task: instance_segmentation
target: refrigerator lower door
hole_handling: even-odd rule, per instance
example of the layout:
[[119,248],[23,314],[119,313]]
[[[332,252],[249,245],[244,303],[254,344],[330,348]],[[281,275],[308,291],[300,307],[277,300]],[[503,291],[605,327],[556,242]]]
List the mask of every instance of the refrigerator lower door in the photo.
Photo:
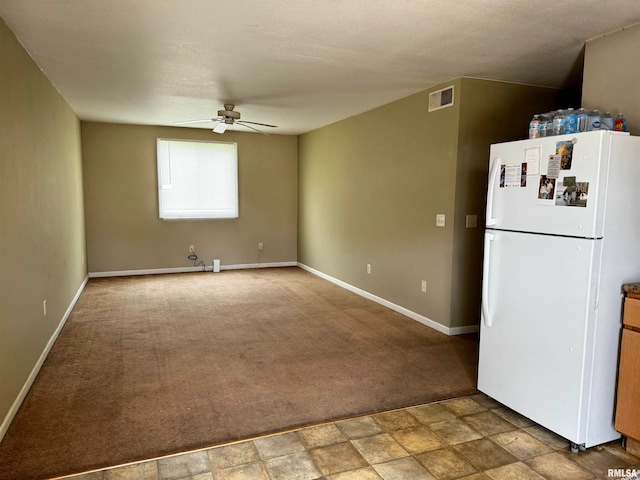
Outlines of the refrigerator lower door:
[[585,443],[587,437],[589,400],[592,386],[590,382],[594,346],[593,329],[597,311],[596,284],[600,255],[601,241],[511,232],[488,231],[486,238],[482,321],[481,326],[478,389],[514,410],[563,437],[578,444]]

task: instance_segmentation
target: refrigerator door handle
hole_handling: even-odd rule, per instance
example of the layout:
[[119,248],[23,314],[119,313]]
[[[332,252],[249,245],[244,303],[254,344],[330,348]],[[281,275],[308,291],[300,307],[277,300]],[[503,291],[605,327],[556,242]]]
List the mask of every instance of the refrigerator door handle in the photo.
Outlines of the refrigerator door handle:
[[491,244],[495,239],[495,235],[492,233],[485,233],[483,268],[482,291],[481,312],[482,320],[486,327],[492,327],[492,320],[489,309],[489,268],[490,262]]
[[486,215],[486,226],[492,226],[496,224],[496,221],[493,217],[493,200],[495,188],[496,180],[499,170],[499,159],[494,157],[491,161],[489,177],[487,194]]

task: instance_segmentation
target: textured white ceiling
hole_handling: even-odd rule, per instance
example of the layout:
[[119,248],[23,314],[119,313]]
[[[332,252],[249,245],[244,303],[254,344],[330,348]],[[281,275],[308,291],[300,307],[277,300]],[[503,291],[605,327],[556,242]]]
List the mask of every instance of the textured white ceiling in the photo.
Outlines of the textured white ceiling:
[[[566,86],[586,40],[640,22],[640,0],[154,0],[0,0],[0,15],[81,119],[123,123],[169,125],[178,120],[214,117],[225,102],[235,103],[244,120],[279,125],[271,133],[294,134],[305,132],[376,107],[461,75],[556,87]],[[212,128],[212,123],[193,126]]]

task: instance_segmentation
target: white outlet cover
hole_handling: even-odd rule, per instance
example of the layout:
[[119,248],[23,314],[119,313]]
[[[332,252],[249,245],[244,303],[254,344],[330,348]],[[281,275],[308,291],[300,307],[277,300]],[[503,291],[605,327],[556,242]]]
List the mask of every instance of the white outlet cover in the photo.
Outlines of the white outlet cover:
[[445,227],[446,221],[446,219],[445,214],[437,214],[436,217],[436,226],[439,227]]
[[477,228],[477,215],[467,215],[466,218],[466,228]]

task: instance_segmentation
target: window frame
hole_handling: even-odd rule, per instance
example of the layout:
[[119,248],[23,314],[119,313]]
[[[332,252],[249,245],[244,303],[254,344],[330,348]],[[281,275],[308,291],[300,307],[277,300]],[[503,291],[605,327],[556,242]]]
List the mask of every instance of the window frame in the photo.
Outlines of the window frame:
[[[239,183],[238,150],[237,142],[187,139],[163,138],[156,138],[156,173],[158,188],[158,216],[160,220],[222,220],[239,218]],[[191,143],[205,145],[219,145],[232,146],[233,150],[230,157],[222,160],[232,165],[224,165],[220,168],[226,168],[231,172],[229,177],[231,181],[225,182],[230,185],[229,192],[232,198],[227,199],[227,206],[215,208],[215,205],[211,205],[212,209],[198,208],[194,204],[191,208],[179,210],[167,207],[163,192],[173,188],[167,188],[173,184],[162,182],[168,178],[171,183],[171,143]],[[206,183],[202,181],[196,185],[200,188]],[[207,154],[203,150],[200,154]],[[169,171],[166,170],[168,163]]]

